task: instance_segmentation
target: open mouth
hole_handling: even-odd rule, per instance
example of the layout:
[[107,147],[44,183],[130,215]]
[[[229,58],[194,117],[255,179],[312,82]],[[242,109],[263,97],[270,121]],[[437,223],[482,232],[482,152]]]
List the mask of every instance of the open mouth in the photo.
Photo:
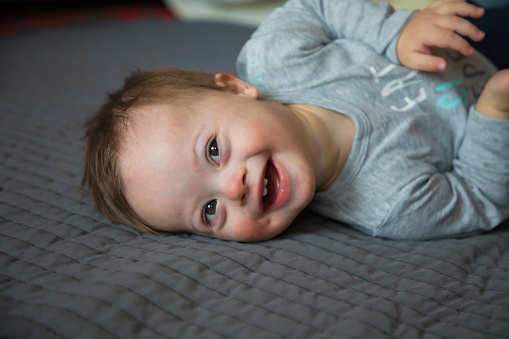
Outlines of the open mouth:
[[275,203],[278,199],[279,193],[280,193],[281,179],[277,169],[271,161],[269,160],[266,167],[264,178],[264,187],[262,200],[263,202],[263,207],[265,211],[272,209],[274,207]]

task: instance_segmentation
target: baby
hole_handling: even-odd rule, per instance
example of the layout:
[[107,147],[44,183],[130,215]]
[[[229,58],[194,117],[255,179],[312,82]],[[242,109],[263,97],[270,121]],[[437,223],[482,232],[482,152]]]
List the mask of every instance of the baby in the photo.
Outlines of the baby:
[[115,92],[88,122],[86,162],[81,188],[90,193],[101,212],[113,222],[123,224],[144,232],[183,231],[235,241],[263,241],[282,233],[306,206],[322,214],[372,235],[398,239],[426,239],[467,234],[493,228],[509,217],[509,70],[499,71],[483,56],[476,52],[463,37],[480,42],[485,34],[463,17],[480,18],[484,10],[461,0],[438,0],[420,12],[394,11],[389,5],[357,0],[290,0],[266,19],[242,49],[237,64],[239,78],[227,73],[211,74],[171,69],[161,69],[133,74],[119,91]]

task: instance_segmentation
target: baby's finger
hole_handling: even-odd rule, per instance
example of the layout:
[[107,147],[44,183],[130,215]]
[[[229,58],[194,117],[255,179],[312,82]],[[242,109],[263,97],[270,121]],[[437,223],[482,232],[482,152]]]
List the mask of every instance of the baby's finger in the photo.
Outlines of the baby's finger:
[[483,16],[485,12],[483,8],[461,1],[450,1],[446,2],[441,2],[439,5],[435,7],[435,13],[442,15],[457,15],[466,17],[479,18]]
[[468,0],[433,0],[433,2],[429,5],[432,6],[437,6],[443,3],[450,2],[465,2]]
[[467,20],[456,16],[442,16],[437,23],[440,28],[446,29],[450,31],[454,31],[464,36],[469,36],[472,40],[476,41],[480,41],[485,38],[485,33],[478,28],[473,24]]
[[432,45],[441,48],[449,48],[457,51],[467,56],[474,54],[474,48],[463,38],[459,35],[452,31],[448,29],[440,28],[436,28],[433,33],[431,37],[430,45]]
[[415,52],[408,56],[411,61],[408,62],[408,66],[414,69],[424,71],[432,72],[441,71],[445,70],[447,66],[446,62],[443,58],[419,52]]

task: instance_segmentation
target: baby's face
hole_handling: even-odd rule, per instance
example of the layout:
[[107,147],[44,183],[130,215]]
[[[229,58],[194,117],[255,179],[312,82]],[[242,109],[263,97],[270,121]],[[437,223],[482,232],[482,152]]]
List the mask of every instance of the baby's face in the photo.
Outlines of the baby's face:
[[315,179],[310,149],[302,137],[302,121],[281,104],[256,99],[256,95],[235,94],[229,92],[203,95],[189,108],[155,105],[142,108],[141,114],[135,115],[121,152],[120,163],[127,198],[133,208],[142,218],[156,229],[164,231],[185,231],[223,239],[241,241],[259,241],[271,238],[285,230],[299,213],[312,199],[315,189]]

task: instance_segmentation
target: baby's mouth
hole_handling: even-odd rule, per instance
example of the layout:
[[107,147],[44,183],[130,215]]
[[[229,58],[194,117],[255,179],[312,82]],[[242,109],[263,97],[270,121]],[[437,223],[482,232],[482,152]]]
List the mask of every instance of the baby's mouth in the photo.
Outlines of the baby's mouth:
[[278,172],[274,165],[269,161],[266,167],[264,184],[265,184],[262,201],[263,199],[264,209],[265,209],[269,206],[274,203],[279,193],[280,184],[280,180]]

